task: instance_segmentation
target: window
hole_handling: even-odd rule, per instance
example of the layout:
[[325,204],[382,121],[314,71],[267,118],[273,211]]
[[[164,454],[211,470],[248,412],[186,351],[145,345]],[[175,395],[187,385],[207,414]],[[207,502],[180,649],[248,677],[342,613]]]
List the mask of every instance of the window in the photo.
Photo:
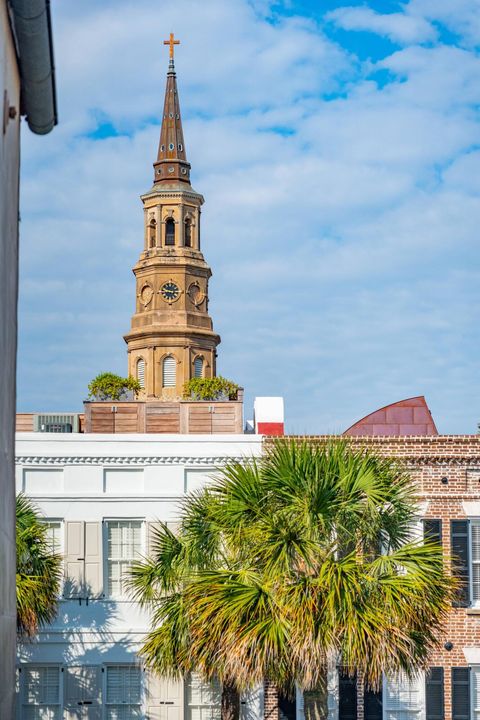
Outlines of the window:
[[164,388],[172,387],[176,387],[176,362],[174,356],[168,356],[164,358],[162,368],[162,382]]
[[221,716],[221,691],[219,681],[214,681],[209,683],[202,681],[201,677],[196,674],[192,674],[187,681],[187,694],[188,720],[220,720]]
[[472,712],[471,713],[471,720],[480,720],[480,666],[473,666],[471,669],[471,680],[472,684],[471,703]]
[[403,675],[399,675],[394,678],[390,678],[384,682],[384,711],[383,716],[384,720],[421,720],[424,701],[422,689],[424,684],[419,677],[410,679]]
[[60,668],[57,666],[32,666],[22,668],[23,684],[23,693],[22,702],[23,710],[22,717],[26,720],[61,720],[60,691]]
[[142,717],[141,702],[141,672],[139,666],[129,665],[106,666],[106,720],[135,720]]
[[141,357],[137,362],[137,379],[142,389],[145,387],[145,360]]
[[471,601],[473,605],[480,605],[480,521],[471,521],[470,526],[471,562]]
[[62,520],[46,520],[43,521],[46,528],[46,541],[53,555],[54,554],[63,554],[62,529]]
[[184,243],[185,247],[191,247],[192,245],[192,227],[191,220],[192,219],[188,218],[185,220],[184,235]]
[[127,597],[126,583],[128,570],[133,560],[138,559],[142,549],[142,522],[137,520],[106,521],[107,555],[107,582],[108,596],[118,598]]
[[203,358],[199,356],[195,358],[194,363],[194,376],[195,378],[199,378],[203,377],[203,365],[204,363]]
[[165,246],[171,246],[175,245],[175,221],[171,218],[166,219],[166,225]]

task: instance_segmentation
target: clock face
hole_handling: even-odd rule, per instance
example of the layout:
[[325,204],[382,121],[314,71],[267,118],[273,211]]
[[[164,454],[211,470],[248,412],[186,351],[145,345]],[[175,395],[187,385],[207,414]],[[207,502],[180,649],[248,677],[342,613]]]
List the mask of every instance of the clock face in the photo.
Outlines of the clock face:
[[172,281],[168,281],[163,285],[161,289],[161,293],[164,299],[169,302],[172,302],[178,299],[180,295],[180,290],[178,286]]

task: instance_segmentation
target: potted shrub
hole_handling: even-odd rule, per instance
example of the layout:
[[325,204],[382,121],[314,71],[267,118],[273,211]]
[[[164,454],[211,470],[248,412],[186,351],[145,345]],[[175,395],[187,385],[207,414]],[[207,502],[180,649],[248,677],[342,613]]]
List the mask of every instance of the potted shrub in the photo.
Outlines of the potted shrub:
[[193,378],[184,384],[184,398],[189,400],[216,401],[237,400],[239,387],[236,383],[220,376],[211,378]]
[[105,372],[98,375],[89,383],[88,388],[89,392],[88,396],[90,399],[102,401],[118,401],[133,400],[141,388],[139,381],[131,376],[124,378],[111,372]]

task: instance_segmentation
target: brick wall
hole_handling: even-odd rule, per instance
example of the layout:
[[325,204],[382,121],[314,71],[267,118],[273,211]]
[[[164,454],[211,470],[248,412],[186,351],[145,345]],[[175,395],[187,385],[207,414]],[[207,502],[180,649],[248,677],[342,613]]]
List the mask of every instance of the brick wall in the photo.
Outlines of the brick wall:
[[[476,435],[458,436],[429,436],[357,437],[348,439],[353,447],[365,447],[383,456],[397,458],[403,462],[418,488],[419,499],[426,508],[424,518],[442,519],[442,542],[445,553],[450,555],[450,520],[471,517],[480,517],[480,436]],[[472,608],[452,608],[443,631],[438,638],[438,647],[432,655],[430,666],[444,666],[445,698],[445,718],[451,717],[451,667],[468,665],[464,648],[480,647],[480,611]],[[289,436],[291,440],[305,440],[314,444],[321,444],[332,440],[332,436]],[[359,690],[358,720],[363,720],[363,702]],[[443,647],[448,640],[454,647],[449,651]],[[273,442],[274,438],[265,438],[266,447]],[[478,501],[478,512],[473,504]],[[473,503],[469,507],[463,503]]]

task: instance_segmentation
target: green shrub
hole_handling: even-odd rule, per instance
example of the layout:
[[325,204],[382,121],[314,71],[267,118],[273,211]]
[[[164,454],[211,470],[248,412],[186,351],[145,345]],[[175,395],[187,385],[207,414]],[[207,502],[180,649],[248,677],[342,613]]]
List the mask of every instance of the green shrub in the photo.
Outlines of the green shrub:
[[113,373],[105,372],[98,375],[88,384],[89,398],[95,398],[101,400],[121,400],[128,390],[132,390],[136,395],[141,389],[140,382],[131,376],[124,378]]
[[212,378],[193,378],[184,384],[184,398],[189,399],[210,401],[226,399],[231,400],[237,400],[239,386],[235,383],[220,376]]

